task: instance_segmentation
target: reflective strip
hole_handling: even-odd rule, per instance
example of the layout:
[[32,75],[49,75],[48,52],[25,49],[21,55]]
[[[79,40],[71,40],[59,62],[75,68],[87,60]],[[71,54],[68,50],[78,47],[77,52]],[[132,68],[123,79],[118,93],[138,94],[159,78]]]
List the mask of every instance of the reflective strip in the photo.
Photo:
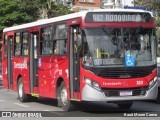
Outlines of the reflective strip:
[[33,93],[31,93],[31,96],[38,97],[39,97],[39,94]]
[[80,99],[76,99],[73,98],[69,100],[76,101],[80,101]]

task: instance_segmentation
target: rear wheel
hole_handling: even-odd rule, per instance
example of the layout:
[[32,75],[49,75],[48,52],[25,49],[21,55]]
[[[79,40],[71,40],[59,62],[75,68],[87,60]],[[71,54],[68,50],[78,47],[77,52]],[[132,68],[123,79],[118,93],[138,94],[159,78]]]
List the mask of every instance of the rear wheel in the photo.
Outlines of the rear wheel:
[[67,98],[68,94],[67,96],[67,90],[64,82],[62,82],[60,86],[57,90],[57,96],[58,102],[58,106],[61,106],[64,111],[70,111],[75,109],[75,108],[72,101],[68,100]]
[[29,95],[25,94],[24,89],[23,81],[22,78],[19,78],[18,85],[18,97],[21,102],[25,102],[29,101]]
[[130,103],[123,103],[117,104],[120,109],[130,109],[132,106],[133,102],[128,102]]

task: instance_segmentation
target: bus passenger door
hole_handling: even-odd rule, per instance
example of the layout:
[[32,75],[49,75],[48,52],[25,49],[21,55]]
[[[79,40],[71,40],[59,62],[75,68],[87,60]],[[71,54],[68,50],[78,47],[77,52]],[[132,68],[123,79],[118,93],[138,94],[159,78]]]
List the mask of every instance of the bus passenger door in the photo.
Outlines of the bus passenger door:
[[70,87],[71,95],[71,99],[80,99],[80,62],[79,58],[78,43],[79,26],[80,25],[73,25],[75,26],[71,26],[70,29],[70,46],[69,59],[70,57],[69,62],[69,75]]
[[32,93],[36,93],[36,95],[39,91],[38,90],[38,46],[39,32],[32,32],[30,35],[30,50],[29,54],[30,58],[30,64],[29,62],[30,68],[30,92]]
[[8,76],[7,74],[8,80],[8,89],[13,89],[13,77],[12,73],[13,75],[12,70],[12,48],[13,36],[8,36],[8,46],[7,50],[8,48],[7,52],[8,50],[7,57],[7,70]]

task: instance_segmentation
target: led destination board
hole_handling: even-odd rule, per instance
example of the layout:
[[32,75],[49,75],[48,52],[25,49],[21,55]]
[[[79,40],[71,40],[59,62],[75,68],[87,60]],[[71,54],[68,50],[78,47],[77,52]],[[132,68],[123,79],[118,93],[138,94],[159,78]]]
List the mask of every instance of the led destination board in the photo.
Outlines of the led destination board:
[[151,22],[152,19],[150,18],[152,18],[150,14],[148,13],[127,13],[123,12],[123,13],[121,12],[117,13],[119,12],[107,13],[109,12],[105,13],[91,13],[91,12],[87,14],[86,17],[85,21],[88,22]]

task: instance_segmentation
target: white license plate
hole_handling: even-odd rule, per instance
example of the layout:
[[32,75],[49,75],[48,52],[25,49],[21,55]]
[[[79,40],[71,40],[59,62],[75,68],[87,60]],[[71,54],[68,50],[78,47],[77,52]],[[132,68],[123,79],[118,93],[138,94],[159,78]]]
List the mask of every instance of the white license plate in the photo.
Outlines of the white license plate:
[[120,96],[132,96],[132,91],[120,91]]

